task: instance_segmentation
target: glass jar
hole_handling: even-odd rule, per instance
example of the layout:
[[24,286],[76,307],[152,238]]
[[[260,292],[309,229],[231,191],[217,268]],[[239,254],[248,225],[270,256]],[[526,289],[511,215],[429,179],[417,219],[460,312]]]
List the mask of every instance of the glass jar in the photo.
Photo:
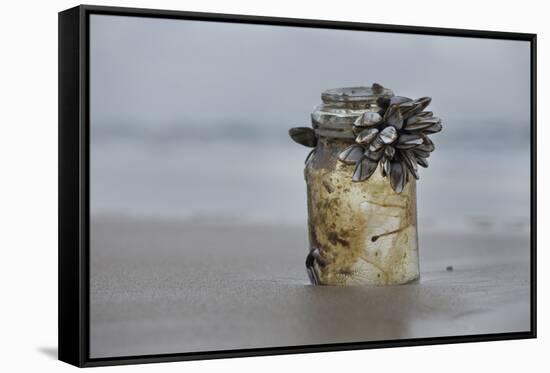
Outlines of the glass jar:
[[377,99],[381,96],[393,97],[393,92],[385,88],[358,87],[327,90],[322,95],[322,104],[316,107],[311,116],[317,142],[315,148],[307,159],[304,173],[307,186],[307,198],[309,241],[309,253],[306,264],[312,283],[326,285],[347,285],[358,284],[379,285],[402,284],[419,279],[419,259],[417,234],[416,183],[414,179],[409,180],[400,193],[394,192],[388,178],[382,176],[381,166],[366,180],[359,182],[352,181],[354,166],[338,161],[339,154],[354,142],[356,136],[352,129],[354,121],[366,111],[378,112]]

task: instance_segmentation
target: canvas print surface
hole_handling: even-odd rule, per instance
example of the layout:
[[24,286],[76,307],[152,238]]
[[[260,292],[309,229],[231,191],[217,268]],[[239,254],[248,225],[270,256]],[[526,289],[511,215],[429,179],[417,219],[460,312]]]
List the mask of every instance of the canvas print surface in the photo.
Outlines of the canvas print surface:
[[[520,41],[181,20],[91,14],[90,21],[90,358],[325,344],[529,331],[530,321],[530,44]],[[363,132],[358,162],[348,164],[338,161],[344,132],[353,138]],[[289,128],[302,127],[300,141],[316,151],[297,145],[289,136]],[[390,92],[397,98],[395,109],[378,99]],[[400,237],[400,222],[404,213],[412,228]],[[362,122],[342,131],[350,112]],[[342,171],[341,185],[328,172],[328,165]],[[342,88],[346,96],[320,96],[328,90]],[[373,124],[366,123],[364,105],[372,112]],[[366,162],[357,177],[355,166],[363,158]],[[430,96],[429,108],[416,99]],[[370,198],[385,198],[380,208]],[[405,213],[398,212],[401,203],[409,204]]]

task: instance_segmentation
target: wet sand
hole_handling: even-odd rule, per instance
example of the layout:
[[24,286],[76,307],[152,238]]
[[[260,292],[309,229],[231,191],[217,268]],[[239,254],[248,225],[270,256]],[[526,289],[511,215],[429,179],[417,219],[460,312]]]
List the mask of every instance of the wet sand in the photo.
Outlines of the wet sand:
[[280,225],[247,225],[222,223],[131,220],[111,218],[93,219],[91,230],[91,258],[90,352],[92,358],[115,356],[185,352],[283,346],[525,331],[529,330],[529,235],[521,232],[493,233],[420,233],[421,281],[408,285],[376,287],[316,287],[308,285],[304,264],[307,242],[306,228]]

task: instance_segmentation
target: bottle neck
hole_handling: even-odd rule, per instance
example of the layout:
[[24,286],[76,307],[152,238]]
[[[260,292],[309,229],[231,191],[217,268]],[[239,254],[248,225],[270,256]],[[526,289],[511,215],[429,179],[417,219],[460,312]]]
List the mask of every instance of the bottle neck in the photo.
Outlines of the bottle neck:
[[377,111],[381,108],[376,104],[379,97],[393,97],[393,91],[375,84],[371,87],[355,87],[331,89],[324,92],[321,97],[323,103],[317,106],[311,114],[312,126],[319,138],[324,138],[342,141],[353,141],[356,136],[353,131],[353,125],[357,118],[367,111]]
[[374,103],[370,103],[358,109],[354,108],[340,108],[336,109],[330,105],[324,104],[317,106],[311,116],[312,126],[318,137],[323,137],[336,140],[351,141],[355,139],[356,135],[353,131],[353,127],[356,119],[368,111],[377,111],[381,109]]
[[336,152],[338,153],[347,147],[355,143],[355,138],[348,139],[344,139],[331,137],[324,137],[320,136],[318,141],[317,148],[322,151]]

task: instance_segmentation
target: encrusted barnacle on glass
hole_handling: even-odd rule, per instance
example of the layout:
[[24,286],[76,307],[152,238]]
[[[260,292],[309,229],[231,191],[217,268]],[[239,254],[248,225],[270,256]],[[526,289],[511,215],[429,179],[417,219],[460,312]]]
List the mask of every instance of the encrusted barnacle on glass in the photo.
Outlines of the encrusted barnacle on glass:
[[394,95],[391,90],[376,83],[369,87],[330,89],[321,94],[322,104],[316,107],[311,115],[312,127],[297,127],[288,131],[293,140],[300,144],[313,148],[307,157],[304,173],[307,187],[309,250],[306,260],[307,271],[312,283],[340,285],[359,284],[400,284],[416,280],[419,276],[416,206],[416,180],[420,177],[418,167],[428,167],[427,159],[436,147],[428,135],[441,131],[441,120],[425,110],[432,100],[428,96],[415,99]]
[[[428,163],[425,158],[435,149],[433,143],[427,135],[438,132],[442,129],[441,120],[433,116],[432,112],[423,110],[431,103],[431,98],[423,97],[415,100],[400,96],[380,96],[376,100],[379,111],[366,111],[353,122],[353,131],[356,135],[355,143],[361,147],[353,149],[358,153],[363,150],[363,157],[357,157],[353,163],[355,167],[352,178],[355,181],[364,181],[372,175],[372,170],[377,163],[381,163],[382,176],[390,178],[390,184],[396,192],[401,193],[411,174],[415,179],[419,178],[417,164],[427,168]],[[350,162],[344,159],[349,152],[349,147],[342,151],[342,155],[339,159],[349,164]]]

